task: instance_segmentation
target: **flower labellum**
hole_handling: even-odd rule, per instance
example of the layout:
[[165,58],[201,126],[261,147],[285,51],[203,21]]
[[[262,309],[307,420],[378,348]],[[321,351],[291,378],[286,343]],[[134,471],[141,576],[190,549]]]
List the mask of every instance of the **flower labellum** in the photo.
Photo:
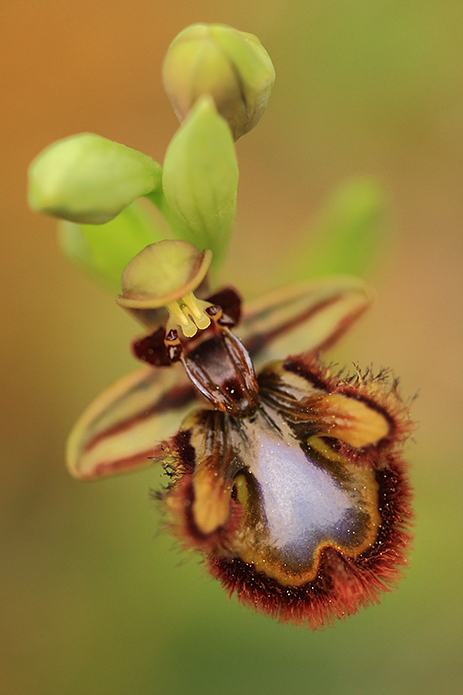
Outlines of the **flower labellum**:
[[170,512],[171,524],[183,543],[204,553],[209,571],[243,602],[282,620],[306,623],[315,628],[352,613],[374,600],[399,577],[398,567],[405,563],[408,532],[410,491],[398,449],[409,428],[407,412],[393,388],[388,391],[381,377],[361,376],[345,380],[332,375],[315,357],[302,355],[268,365],[258,376],[259,403],[255,413],[239,419],[211,410],[196,411],[184,421],[178,434],[169,443],[165,451],[175,463],[171,487],[161,496]]
[[184,546],[201,552],[212,575],[242,602],[276,618],[317,628],[357,611],[394,585],[404,564],[410,540],[410,489],[401,450],[411,427],[408,410],[398,394],[397,383],[385,373],[338,374],[320,362],[319,353],[340,337],[371,303],[368,288],[349,277],[297,286],[272,295],[241,311],[241,297],[230,287],[208,296],[206,277],[211,257],[186,242],[163,241],[149,246],[128,265],[119,302],[139,317],[150,333],[133,343],[134,354],[148,365],[114,385],[94,402],[77,423],[68,442],[68,464],[72,473],[83,480],[131,470],[156,461],[162,463],[170,479],[167,489],[157,495],[165,509],[167,523]]

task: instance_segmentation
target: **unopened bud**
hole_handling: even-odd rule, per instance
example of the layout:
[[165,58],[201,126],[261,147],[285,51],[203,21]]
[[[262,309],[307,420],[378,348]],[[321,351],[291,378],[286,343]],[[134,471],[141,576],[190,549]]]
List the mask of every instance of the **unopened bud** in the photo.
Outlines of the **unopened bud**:
[[200,97],[204,95],[211,95],[220,114],[228,123],[236,140],[255,126],[262,116],[271,93],[275,77],[275,72],[271,59],[256,36],[226,26],[218,25],[195,24],[182,31],[174,40],[170,46],[164,62],[163,75],[165,89],[179,120],[183,121]]
[[29,203],[33,209],[74,222],[88,224],[102,224],[111,220],[136,199],[160,187],[161,183],[161,166],[149,157],[135,150],[97,135],[89,133],[82,133],[57,142],[48,147],[32,162],[29,172]]

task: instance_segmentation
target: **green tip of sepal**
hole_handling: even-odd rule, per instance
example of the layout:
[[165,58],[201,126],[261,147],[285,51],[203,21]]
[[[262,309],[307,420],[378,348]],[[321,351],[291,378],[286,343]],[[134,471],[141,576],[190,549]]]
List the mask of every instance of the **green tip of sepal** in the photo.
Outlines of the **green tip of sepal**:
[[161,187],[162,171],[161,166],[151,158],[135,150],[97,135],[89,133],[82,133],[57,142],[45,149],[32,163],[29,170],[29,204],[35,210],[74,222],[86,224],[104,224],[117,216],[120,212],[137,198]]
[[235,217],[239,173],[234,144],[230,129],[225,121],[217,112],[211,97],[205,96],[200,99],[191,113],[174,136],[167,151],[164,163],[163,184],[164,195],[167,206],[167,216],[175,236],[189,241],[201,249],[211,249],[214,255],[214,263],[222,258],[230,237]]
[[390,229],[388,197],[382,186],[372,178],[358,177],[345,181],[332,195],[316,220],[300,238],[297,248],[297,253],[292,253],[288,265],[292,278],[298,280],[342,274],[365,275],[373,264],[377,263],[387,247]]
[[78,224],[68,221],[62,221],[59,226],[59,243],[65,255],[93,278],[101,283],[109,290],[114,293],[120,293],[121,278],[128,263],[145,247],[164,238],[165,233],[157,227],[154,220],[144,208],[141,202],[137,201],[123,210],[118,216],[109,222],[101,225]]
[[183,30],[171,43],[163,65],[163,79],[166,92],[180,121],[184,120],[194,106],[198,99],[205,95],[211,95],[219,113],[228,123],[235,139],[248,132],[257,124],[264,112],[272,90],[275,77],[275,71],[271,59],[257,37],[224,25],[195,24]]

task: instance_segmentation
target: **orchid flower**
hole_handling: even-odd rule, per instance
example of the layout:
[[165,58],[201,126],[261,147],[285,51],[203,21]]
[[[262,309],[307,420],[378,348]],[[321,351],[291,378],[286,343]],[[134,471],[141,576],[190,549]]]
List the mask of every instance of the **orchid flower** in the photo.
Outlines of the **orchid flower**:
[[[410,491],[402,449],[411,428],[408,408],[399,395],[396,381],[384,371],[347,374],[321,362],[322,355],[355,323],[372,302],[372,292],[364,282],[345,275],[292,285],[245,304],[233,286],[210,290],[210,272],[223,258],[234,220],[238,180],[234,140],[251,130],[261,118],[272,89],[275,69],[257,37],[223,26],[194,25],[181,32],[168,51],[163,73],[166,90],[182,124],[167,149],[163,167],[146,155],[93,134],[79,134],[48,147],[31,165],[29,196],[32,207],[61,218],[61,243],[68,256],[109,285],[123,283],[117,303],[144,326],[145,333],[131,344],[134,355],[145,365],[108,388],[89,406],[74,426],[67,444],[67,466],[74,477],[89,481],[161,463],[168,477],[168,486],[156,495],[165,513],[166,523],[185,548],[193,548],[204,556],[206,568],[240,601],[278,619],[319,627],[358,610],[394,585],[400,575],[410,542]],[[361,238],[360,258],[371,241],[370,189],[359,186],[356,213],[340,236],[335,216],[328,219],[343,258]],[[159,227],[137,200],[144,196],[154,203],[164,219]],[[315,257],[319,271],[331,250],[329,232]],[[343,190],[340,211],[351,196]]]
[[[68,466],[74,477],[89,480],[161,462],[170,478],[168,489],[159,494],[171,528],[184,545],[204,554],[209,571],[243,602],[285,621],[308,622],[313,628],[347,614],[376,599],[379,592],[394,583],[407,556],[410,492],[400,451],[410,427],[407,409],[384,374],[339,375],[320,361],[319,353],[334,343],[370,305],[372,295],[364,283],[345,277],[290,287],[246,306],[240,319],[240,296],[231,287],[208,295],[206,272],[211,258],[185,242],[166,241],[146,247],[129,265],[123,279],[124,292],[117,301],[137,316],[150,333],[133,343],[134,354],[148,365],[117,382],[94,401],[74,427],[68,442]],[[177,269],[178,285],[172,282],[175,273],[168,273],[164,288],[161,272],[178,249],[187,271]],[[206,300],[195,298],[196,287]]]

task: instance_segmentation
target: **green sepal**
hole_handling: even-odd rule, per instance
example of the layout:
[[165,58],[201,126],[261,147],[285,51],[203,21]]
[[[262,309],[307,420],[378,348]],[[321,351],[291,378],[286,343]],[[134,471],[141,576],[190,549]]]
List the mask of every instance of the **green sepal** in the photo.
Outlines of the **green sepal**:
[[121,279],[123,272],[130,261],[143,249],[150,244],[164,239],[166,235],[156,224],[154,220],[139,201],[136,201],[121,212],[118,216],[106,224],[98,225],[77,224],[69,221],[62,221],[59,226],[59,243],[66,256],[97,280],[101,282],[112,292],[119,293],[121,289]]
[[32,163],[29,170],[29,204],[35,210],[77,223],[86,224],[103,224],[114,218],[128,205],[138,198],[161,187],[162,167],[150,157],[138,151],[92,133],[81,133],[54,143],[40,153]]
[[193,110],[174,136],[167,151],[164,163],[163,186],[166,208],[165,213],[175,236],[189,241],[201,249],[209,249],[213,252],[215,264],[221,259],[228,243],[235,217],[237,192],[239,173],[233,138],[229,127],[222,117],[218,115],[211,97],[205,96],[200,99]]
[[389,226],[387,197],[382,187],[370,178],[356,178],[345,182],[336,190],[317,220],[296,246],[288,261],[289,277],[294,281],[343,274],[363,276],[383,252],[388,238]]

